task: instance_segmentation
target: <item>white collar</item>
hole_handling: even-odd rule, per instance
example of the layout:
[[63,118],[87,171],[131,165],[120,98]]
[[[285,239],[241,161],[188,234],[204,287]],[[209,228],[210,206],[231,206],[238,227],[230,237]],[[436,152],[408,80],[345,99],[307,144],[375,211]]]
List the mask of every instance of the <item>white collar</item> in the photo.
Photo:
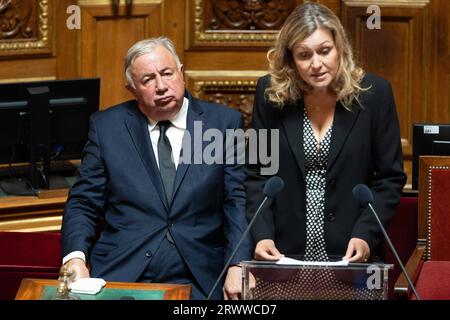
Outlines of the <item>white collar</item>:
[[[187,115],[189,103],[189,101],[185,96],[183,99],[183,103],[178,113],[171,119],[169,119],[174,127],[185,130],[187,127]],[[147,117],[149,120],[149,131],[153,130],[156,126],[158,122],[154,120],[149,117]]]

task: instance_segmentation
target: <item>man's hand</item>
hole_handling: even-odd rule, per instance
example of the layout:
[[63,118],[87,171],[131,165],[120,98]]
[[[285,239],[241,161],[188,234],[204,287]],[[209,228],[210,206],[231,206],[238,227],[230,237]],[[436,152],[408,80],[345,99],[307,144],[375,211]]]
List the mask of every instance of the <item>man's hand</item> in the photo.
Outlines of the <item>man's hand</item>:
[[242,290],[242,271],[241,267],[237,266],[232,266],[228,268],[228,270],[223,289],[224,293],[224,300],[238,300],[241,298]]
[[370,249],[368,244],[365,240],[358,238],[353,238],[351,239],[350,239],[346,253],[343,259],[348,259],[350,263],[351,262],[367,262],[367,261],[370,256]]
[[75,281],[81,278],[89,278],[90,276],[89,271],[84,260],[83,260],[79,258],[74,258],[70,260],[65,264],[72,273],[73,271],[73,281]]
[[254,258],[257,260],[263,260],[276,261],[282,258],[283,256],[278,250],[275,246],[275,244],[273,240],[269,239],[263,239],[265,240],[260,240],[257,244],[255,249]]

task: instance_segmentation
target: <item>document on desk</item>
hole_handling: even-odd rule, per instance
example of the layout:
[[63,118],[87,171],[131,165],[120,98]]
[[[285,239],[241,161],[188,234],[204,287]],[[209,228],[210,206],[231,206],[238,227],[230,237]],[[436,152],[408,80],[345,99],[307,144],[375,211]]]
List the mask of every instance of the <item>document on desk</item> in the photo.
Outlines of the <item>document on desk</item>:
[[330,261],[306,261],[293,259],[291,258],[284,257],[282,258],[276,262],[276,264],[283,265],[297,265],[316,266],[348,266],[348,260]]

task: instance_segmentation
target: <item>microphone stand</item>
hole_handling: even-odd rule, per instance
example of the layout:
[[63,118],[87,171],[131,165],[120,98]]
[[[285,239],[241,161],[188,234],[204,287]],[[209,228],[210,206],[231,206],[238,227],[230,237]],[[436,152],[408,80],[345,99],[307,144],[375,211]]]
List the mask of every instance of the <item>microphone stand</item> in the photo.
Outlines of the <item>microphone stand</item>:
[[411,280],[402,263],[390,239],[378,216],[371,203],[368,203],[369,208],[370,208],[374,215],[390,248],[394,255],[402,270],[402,271],[406,278],[408,283],[417,299],[417,300],[421,300]]
[[255,220],[261,209],[266,202],[269,197],[267,196],[266,195],[264,199],[258,208],[255,214],[249,223],[246,229],[242,235],[239,241],[229,258],[216,281],[209,294],[208,295],[207,300],[210,300],[213,293],[220,281],[224,274],[227,270],[232,260],[236,254],[242,243],[249,231]]

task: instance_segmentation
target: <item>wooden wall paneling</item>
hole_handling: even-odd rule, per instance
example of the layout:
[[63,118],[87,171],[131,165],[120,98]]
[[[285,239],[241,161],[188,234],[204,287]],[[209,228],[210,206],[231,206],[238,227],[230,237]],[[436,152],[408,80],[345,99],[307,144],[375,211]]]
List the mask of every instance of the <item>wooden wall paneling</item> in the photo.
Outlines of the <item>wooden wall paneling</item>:
[[[114,14],[111,0],[12,0],[22,4],[37,3],[48,4],[50,36],[47,48],[41,50],[29,46],[28,51],[0,51],[0,81],[21,81],[58,79],[91,76],[100,76],[105,85],[102,89],[102,108],[131,98],[123,87],[125,80],[123,76],[123,57],[130,44],[147,37],[166,35],[173,40],[185,69],[186,86],[195,96],[211,101],[224,103],[242,112],[247,126],[251,118],[254,88],[257,78],[267,72],[266,53],[279,30],[275,28],[265,30],[256,28],[255,20],[246,29],[242,27],[233,29],[219,24],[219,29],[212,29],[198,23],[197,18],[204,22],[212,19],[211,11],[205,12],[206,5],[211,9],[225,1],[209,0],[134,0],[132,10],[127,15],[124,5],[126,0],[120,0],[121,6]],[[376,1],[354,0],[314,0],[329,7],[340,17],[365,68],[383,76],[392,82],[399,112],[405,156],[405,168],[410,178],[411,124],[415,121],[450,122],[450,2],[446,0],[419,1],[415,0],[380,0]],[[0,199],[0,230],[40,231],[59,230],[65,198],[49,200],[8,198]],[[381,30],[369,30],[365,27],[366,9],[369,4],[378,4],[381,8],[382,19]],[[67,17],[66,9],[69,4],[79,4],[82,10],[82,30],[68,30],[65,25]],[[255,0],[238,2],[256,6],[262,3],[273,5],[280,1]],[[0,45],[8,41],[16,42],[25,40],[0,38]],[[254,7],[249,7],[246,14],[260,12]],[[285,3],[300,4],[304,0],[294,0]]]
[[80,34],[80,67],[79,74],[83,77],[101,77],[100,109],[104,109],[118,103],[131,99],[132,95],[125,89],[125,80],[123,67],[124,57],[130,46],[142,39],[161,35],[162,27],[162,18],[161,1],[151,1],[133,2],[131,11],[125,4],[121,4],[117,12],[108,4],[92,5],[90,1],[81,1],[82,23]]
[[52,58],[42,58],[24,59],[20,59],[0,60],[0,82],[6,83],[9,82],[30,81],[51,80],[55,79],[56,60]]
[[[443,51],[447,58],[443,62],[444,68],[444,72],[440,72],[440,65],[438,64],[435,65],[434,74],[438,76],[442,79],[444,91],[436,93],[436,97],[442,97],[443,101],[442,106],[444,110],[447,106],[447,118],[445,118],[445,121],[450,122],[450,5],[448,1],[441,1],[441,3],[445,3],[442,8],[446,11],[441,12],[443,19],[439,19],[440,25],[441,24],[439,42],[442,38],[444,43]],[[439,85],[439,81],[436,84],[437,87]]]
[[265,72],[256,70],[252,71],[239,71],[217,70],[211,70],[209,71],[185,71],[185,78],[186,86],[193,96],[211,102],[224,104],[233,109],[237,110],[243,114],[245,128],[250,128],[254,96],[256,88],[257,79],[266,73]]
[[246,127],[250,124],[254,93],[257,79],[266,73],[268,66],[266,54],[275,39],[279,29],[295,6],[304,1],[298,0],[282,1],[278,0],[262,1],[187,0],[186,21],[185,64],[185,78],[188,89],[197,97],[210,101],[222,103],[243,113]]
[[55,50],[56,66],[55,74],[57,79],[73,79],[78,77],[78,67],[77,44],[78,29],[69,29],[67,26],[67,20],[70,16],[67,12],[67,8],[72,5],[77,5],[77,0],[57,0],[55,3],[55,38],[56,46]]
[[161,5],[162,15],[162,31],[161,35],[167,36],[173,41],[177,51],[178,55],[183,64],[184,59],[185,43],[185,14],[187,5],[187,1],[171,0],[164,0]]
[[[430,25],[428,0],[400,2],[394,1],[354,1],[348,0],[342,2],[342,21],[348,32],[356,53],[366,71],[375,73],[382,76],[391,81],[395,97],[399,119],[405,165],[405,169],[409,170],[412,157],[412,123],[425,120],[430,109],[429,94],[430,40],[429,35]],[[366,9],[369,4],[377,4],[381,10],[381,29],[369,29],[366,25],[367,18]],[[411,173],[407,171],[410,182]]]
[[266,52],[261,52],[231,51],[224,51],[220,52],[216,51],[186,51],[184,61],[186,71],[187,70],[239,70],[243,71],[250,70],[268,70],[268,64],[266,56]]
[[431,38],[430,81],[430,86],[431,106],[426,121],[432,121],[440,123],[450,123],[450,1],[446,0],[434,0],[430,2],[431,20]]
[[341,15],[341,0],[316,0],[313,2],[316,2],[324,5],[331,9],[339,18]]

